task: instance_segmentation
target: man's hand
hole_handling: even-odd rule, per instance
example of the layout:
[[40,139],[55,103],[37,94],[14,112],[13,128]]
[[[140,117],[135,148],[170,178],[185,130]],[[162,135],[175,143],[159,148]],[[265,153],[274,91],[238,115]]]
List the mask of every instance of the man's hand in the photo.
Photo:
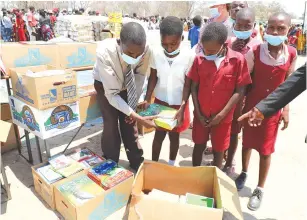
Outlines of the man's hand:
[[289,111],[287,110],[283,110],[280,117],[279,123],[283,122],[283,127],[280,129],[283,130],[287,129],[289,122]]
[[143,117],[139,120],[138,121],[140,124],[147,128],[155,128],[157,127],[153,120],[157,118],[157,116],[145,116],[147,117]]
[[140,109],[144,110],[143,111],[147,109],[150,105],[148,101],[145,101],[140,104],[139,105]]
[[132,124],[136,121],[134,119],[128,116],[125,117],[125,122],[128,124]]
[[242,121],[246,119],[248,119],[248,122],[251,127],[256,127],[260,126],[264,118],[263,114],[256,108],[255,107],[248,112],[244,114],[238,118],[238,121]]
[[181,106],[174,117],[174,120],[177,120],[177,127],[181,126],[184,120],[184,112],[185,106]]
[[240,51],[245,47],[245,43],[244,40],[236,39],[232,44],[232,49],[235,51]]
[[207,127],[210,127],[218,125],[224,117],[222,115],[218,114],[214,116],[209,119],[209,123],[208,123]]

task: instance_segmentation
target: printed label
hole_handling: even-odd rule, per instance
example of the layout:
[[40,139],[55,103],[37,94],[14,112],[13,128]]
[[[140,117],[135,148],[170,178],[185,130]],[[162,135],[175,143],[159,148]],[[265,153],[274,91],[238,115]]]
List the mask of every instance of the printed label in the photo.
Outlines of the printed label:
[[34,115],[31,109],[27,106],[23,106],[21,114],[22,114],[23,123],[32,131],[40,131],[38,123],[37,123]]
[[74,113],[73,112],[71,108],[65,105],[60,105],[53,110],[50,117],[49,118],[44,124],[46,132],[47,131],[53,129],[63,129],[67,127],[70,124],[79,120],[79,115]]
[[64,99],[68,99],[71,98],[76,97],[76,86],[74,85],[72,86],[65,87],[62,89],[63,93],[63,97]]
[[38,48],[31,48],[29,49],[28,50],[28,54],[26,54],[26,55],[16,59],[14,62],[15,67],[36,66],[39,65],[49,64],[51,62],[51,58],[47,57],[40,53],[40,49]]
[[33,104],[34,103],[33,98],[32,100],[29,96],[29,92],[25,86],[24,86],[22,81],[23,79],[22,77],[18,77],[18,79],[15,85],[16,91],[16,96],[17,96],[28,102]]
[[73,67],[86,66],[93,65],[95,62],[95,58],[93,54],[88,53],[86,47],[79,47],[77,52],[72,54],[72,55],[67,57],[68,64],[66,65],[69,67]]
[[49,99],[48,100],[48,104],[53,103],[57,101],[57,90],[55,89],[51,89],[48,94],[44,94],[39,97],[43,100]]

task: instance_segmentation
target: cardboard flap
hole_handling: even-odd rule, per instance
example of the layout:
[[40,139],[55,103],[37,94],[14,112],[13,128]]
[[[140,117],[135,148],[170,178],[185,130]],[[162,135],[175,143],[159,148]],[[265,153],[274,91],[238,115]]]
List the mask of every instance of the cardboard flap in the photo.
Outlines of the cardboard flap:
[[0,136],[0,142],[1,142],[5,143],[7,140],[9,133],[10,130],[12,125],[11,123],[0,120],[0,131],[1,129]]
[[224,210],[224,217],[229,216],[229,219],[234,219],[243,220],[243,216],[242,212],[238,193],[234,181],[223,172],[221,170],[217,169],[216,170],[216,175],[220,184],[219,183],[220,191],[220,195],[222,199],[222,206]]

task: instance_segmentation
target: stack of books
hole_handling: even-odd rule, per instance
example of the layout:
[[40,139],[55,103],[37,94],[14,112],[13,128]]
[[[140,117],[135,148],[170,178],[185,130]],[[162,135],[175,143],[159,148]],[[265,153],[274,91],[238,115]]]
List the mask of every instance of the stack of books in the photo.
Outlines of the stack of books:
[[65,177],[71,176],[72,175],[82,170],[83,170],[83,166],[79,163],[80,162],[74,161],[68,157],[65,156],[65,155],[61,155],[51,159],[49,162],[52,167],[54,171],[60,174]]
[[89,158],[93,156],[94,156],[94,152],[93,154],[89,149],[85,148],[83,149],[79,149],[74,153],[73,153],[70,155],[69,155],[71,159],[72,159],[79,162]]
[[127,179],[132,176],[133,176],[133,173],[117,165],[117,163],[111,160],[107,160],[102,163],[90,169],[88,173],[88,177],[90,178],[104,189],[107,190],[113,187]]
[[79,205],[83,204],[89,200],[96,197],[104,192],[104,190],[94,182],[87,176],[85,175],[81,175],[73,179],[58,186],[57,187],[70,202],[76,206]]
[[104,160],[104,159],[96,155],[92,156],[92,157],[82,160],[81,163],[84,167],[84,168],[88,168],[93,167],[103,162]]
[[146,110],[139,113],[139,115],[144,116],[142,117],[149,116],[157,116],[157,118],[153,120],[157,126],[168,130],[171,130],[177,126],[177,120],[174,120],[175,114],[176,116],[177,110],[172,108],[171,108],[157,104],[151,104]]
[[41,167],[37,169],[38,174],[48,183],[51,184],[56,182],[61,179],[63,179],[63,176],[57,173],[53,170],[51,165],[47,165],[42,167]]

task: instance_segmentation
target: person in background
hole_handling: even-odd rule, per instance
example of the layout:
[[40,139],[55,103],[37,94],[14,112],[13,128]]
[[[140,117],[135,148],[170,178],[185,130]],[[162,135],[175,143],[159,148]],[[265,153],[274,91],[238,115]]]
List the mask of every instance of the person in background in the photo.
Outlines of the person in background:
[[202,17],[199,15],[198,15],[193,18],[193,22],[194,26],[189,30],[188,39],[189,40],[191,44],[191,48],[193,48],[199,41],[199,34],[202,23]]
[[296,33],[297,41],[297,51],[299,55],[303,54],[305,44],[304,46],[304,39],[303,41],[304,36],[303,35],[302,27],[300,24],[300,27],[299,25]]
[[191,89],[194,106],[194,117],[192,135],[193,141],[195,144],[192,159],[193,166],[201,166],[202,158],[210,134],[212,145],[214,158],[213,165],[221,169],[225,150],[229,147],[231,128],[233,116],[236,104],[244,96],[245,87],[251,83],[251,79],[248,70],[247,64],[243,55],[229,48],[226,43],[228,32],[227,28],[221,23],[215,22],[208,24],[201,36],[203,52],[201,56],[196,57],[188,76],[192,81]]
[[[261,44],[262,42],[256,39],[251,37],[255,26],[255,13],[252,9],[248,8],[244,8],[237,13],[234,27],[233,32],[235,36],[228,40],[228,46],[234,50],[244,55],[255,46]],[[235,166],[234,157],[238,144],[238,136],[241,131],[241,124],[237,120],[242,113],[243,102],[244,98],[242,98],[238,103],[235,110],[232,123],[230,143],[229,148],[227,152],[226,163],[223,170],[228,176],[234,173]]]
[[47,16],[45,11],[44,10],[40,10],[39,13],[40,13],[40,17],[39,22],[41,30],[42,37],[44,41],[47,41],[53,38],[53,33],[51,27],[51,22],[49,17]]
[[1,20],[1,27],[3,27],[3,32],[1,36],[4,41],[4,42],[8,42],[11,41],[13,25],[11,20],[7,15],[7,11],[3,11],[3,16]]
[[26,41],[27,39],[26,40],[25,29],[25,23],[22,17],[22,15],[19,10],[20,9],[13,9],[13,13],[15,14],[16,18],[15,27],[16,25],[15,31],[16,31],[15,35],[16,39],[17,42],[22,41]]
[[179,148],[179,139],[180,133],[187,129],[189,127],[190,121],[188,99],[190,92],[183,97],[183,91],[186,80],[186,76],[194,60],[194,54],[189,50],[185,50],[180,46],[183,38],[183,25],[180,19],[173,16],[168,16],[160,23],[160,32],[162,49],[153,50],[150,75],[145,100],[145,109],[148,108],[153,92],[155,96],[154,103],[173,108],[178,110],[177,116],[180,117],[177,127],[170,131],[162,128],[157,128],[155,134],[152,146],[152,161],[158,161],[159,159],[160,153],[163,142],[168,132],[170,143],[169,165],[174,165]]
[[79,11],[81,14],[82,15],[84,15],[85,11],[84,8],[80,8]]
[[49,16],[50,20],[51,28],[54,29],[55,24],[57,20],[57,18],[54,11],[50,10],[49,11]]
[[96,16],[99,16],[100,15],[99,11],[97,11],[95,12]]
[[149,65],[149,61],[151,52],[146,44],[146,36],[145,31],[141,25],[135,22],[130,22],[122,26],[119,39],[110,38],[100,42],[97,48],[97,57],[93,72],[95,90],[97,91],[97,99],[103,116],[105,129],[103,130],[101,144],[102,151],[106,159],[111,159],[118,163],[120,151],[121,141],[122,139],[124,144],[131,169],[138,170],[138,168],[143,161],[143,151],[138,141],[138,134],[136,122],[145,127],[156,127],[151,117],[141,117],[135,112],[145,79]]
[[236,16],[237,14],[240,10],[248,7],[248,5],[247,1],[233,1],[230,5],[230,15],[229,19],[233,24],[234,25],[236,20]]
[[52,8],[53,14],[56,18],[57,17],[59,16],[59,8],[54,8],[53,10]]
[[38,23],[34,15],[35,11],[35,9],[32,5],[31,7],[30,5],[29,10],[27,14],[27,30],[29,34],[30,40],[31,41],[35,41],[36,39],[36,35],[37,35],[36,31],[36,27]]
[[67,13],[68,15],[72,15],[73,13],[73,12],[72,8],[68,8]]
[[[268,24],[264,38],[266,42],[255,47],[246,54],[246,58],[252,78],[253,83],[247,94],[243,113],[250,111],[253,107],[273,91],[294,71],[297,55],[295,48],[286,45],[287,34],[291,24],[291,19],[289,15],[285,13],[275,13],[269,17]],[[260,156],[259,171],[259,177],[257,186],[252,195],[247,205],[249,209],[254,211],[260,208],[264,192],[264,187],[270,166],[272,153],[274,153],[279,124],[283,122],[282,131],[288,127],[289,119],[289,107],[287,104],[282,111],[277,112],[264,120],[261,126],[257,127],[252,127],[246,122],[243,129],[242,172],[235,181],[238,190],[243,189],[248,175],[248,168],[252,149],[257,150]]]

